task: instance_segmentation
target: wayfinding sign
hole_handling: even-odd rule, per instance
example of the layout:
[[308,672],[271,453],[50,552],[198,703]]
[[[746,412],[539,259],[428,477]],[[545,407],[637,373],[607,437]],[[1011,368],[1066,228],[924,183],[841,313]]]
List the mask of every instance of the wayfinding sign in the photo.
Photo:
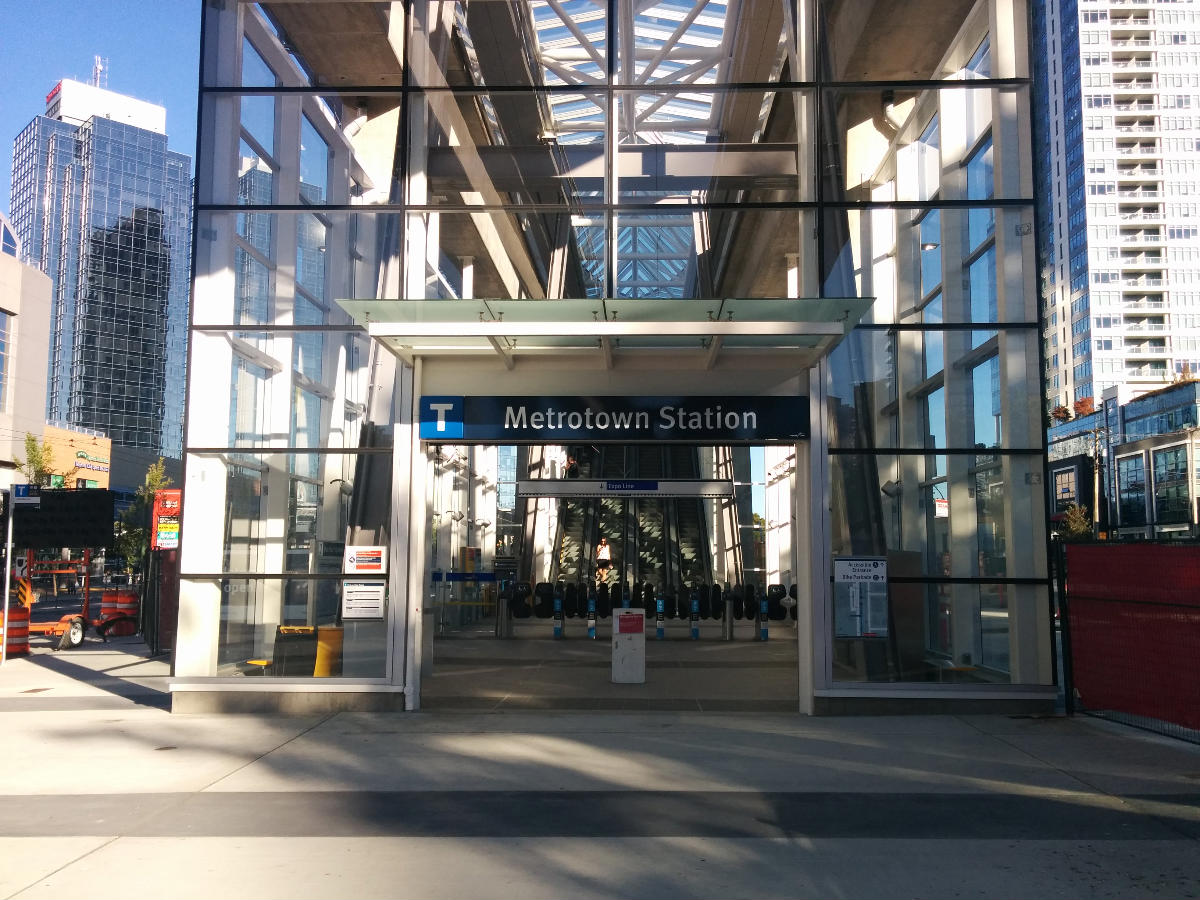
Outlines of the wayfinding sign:
[[547,444],[580,441],[591,443],[669,442],[694,443],[792,443],[809,438],[810,422],[808,397],[800,396],[691,396],[687,397],[635,396],[555,397],[533,396],[425,396],[420,399],[419,435],[422,440],[467,443]]
[[516,481],[516,492],[519,497],[589,498],[604,497],[648,497],[671,498],[685,497],[730,498],[734,496],[734,485],[732,481],[699,479],[691,480],[614,479],[601,480],[581,479],[529,479]]
[[31,484],[15,484],[13,487],[12,501],[14,505],[23,505],[40,506],[41,499],[40,494],[40,486]]

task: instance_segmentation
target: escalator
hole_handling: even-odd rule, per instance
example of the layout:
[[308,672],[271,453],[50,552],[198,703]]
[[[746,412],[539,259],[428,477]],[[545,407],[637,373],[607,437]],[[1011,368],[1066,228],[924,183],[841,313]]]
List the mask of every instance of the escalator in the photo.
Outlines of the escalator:
[[[597,499],[569,499],[559,500],[549,582],[583,583],[594,576],[594,549],[601,536],[607,537],[612,549],[612,582],[648,583],[656,587],[677,587],[712,581],[713,559],[704,518],[703,502],[700,498],[634,499],[612,497]],[[566,453],[576,461],[579,479],[618,479],[661,480],[701,478],[697,447],[686,445],[640,445],[636,446],[569,446]],[[532,538],[532,520],[527,520],[527,539]]]

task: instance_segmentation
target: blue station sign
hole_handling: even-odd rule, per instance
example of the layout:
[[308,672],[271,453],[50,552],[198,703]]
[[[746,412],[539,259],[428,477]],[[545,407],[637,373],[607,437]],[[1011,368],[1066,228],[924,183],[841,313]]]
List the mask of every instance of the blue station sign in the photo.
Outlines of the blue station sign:
[[424,396],[420,400],[419,438],[427,442],[548,444],[578,441],[591,443],[670,442],[699,443],[793,443],[810,437],[809,398],[801,396],[575,397]]

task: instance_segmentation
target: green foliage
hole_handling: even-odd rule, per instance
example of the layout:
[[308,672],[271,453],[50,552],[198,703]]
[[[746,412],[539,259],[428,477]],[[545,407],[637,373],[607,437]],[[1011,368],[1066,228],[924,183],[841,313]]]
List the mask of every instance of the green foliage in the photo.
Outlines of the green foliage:
[[26,477],[27,483],[46,486],[50,485],[53,472],[53,448],[47,440],[39,444],[37,440],[30,432],[25,435],[25,460],[15,460],[19,469]]
[[1086,507],[1076,504],[1071,504],[1065,511],[1059,523],[1058,529],[1064,540],[1075,541],[1090,539],[1093,535],[1093,524],[1090,512]]
[[155,493],[170,486],[172,482],[166,475],[164,461],[161,456],[157,462],[149,466],[142,485],[137,488],[135,502],[120,515],[115,524],[115,547],[117,554],[125,558],[127,572],[133,572],[141,566],[148,548],[151,513]]

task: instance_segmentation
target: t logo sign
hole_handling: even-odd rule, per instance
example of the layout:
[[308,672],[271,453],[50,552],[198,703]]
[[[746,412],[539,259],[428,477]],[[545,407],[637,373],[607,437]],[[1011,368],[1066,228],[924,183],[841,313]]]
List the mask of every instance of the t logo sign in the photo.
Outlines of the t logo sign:
[[437,414],[436,431],[445,433],[446,429],[445,413],[453,409],[453,403],[431,403],[429,408]]
[[461,439],[463,435],[463,399],[459,397],[431,396],[421,398],[420,409],[420,438],[424,440]]

